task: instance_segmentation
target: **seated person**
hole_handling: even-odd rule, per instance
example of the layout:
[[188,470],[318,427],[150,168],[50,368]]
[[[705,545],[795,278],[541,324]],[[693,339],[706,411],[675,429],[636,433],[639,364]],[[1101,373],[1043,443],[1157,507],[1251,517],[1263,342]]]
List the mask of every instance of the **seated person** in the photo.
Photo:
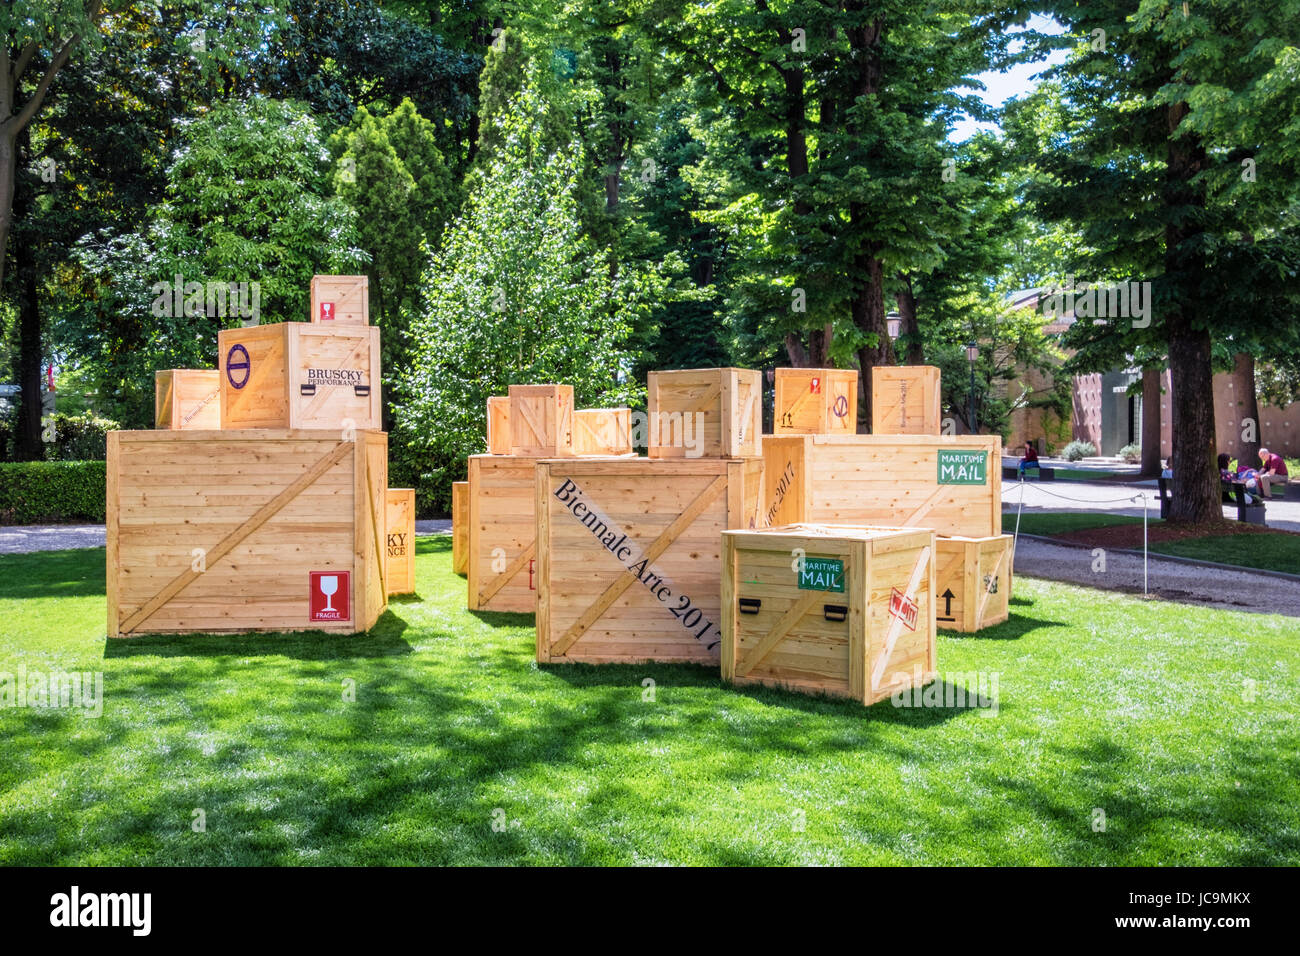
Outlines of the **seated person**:
[[1023,477],[1026,468],[1029,467],[1039,468],[1039,460],[1037,452],[1034,446],[1027,441],[1024,446],[1024,455],[1020,461],[1018,468],[1018,474]]
[[1221,452],[1217,457],[1217,461],[1222,481],[1228,482],[1232,482],[1236,480],[1236,473],[1230,467],[1231,459],[1230,455]]
[[1261,447],[1259,453],[1261,461],[1261,469],[1257,472],[1264,497],[1271,497],[1270,484],[1279,483],[1285,486],[1288,480],[1288,470],[1284,459],[1280,456],[1272,453],[1265,447]]

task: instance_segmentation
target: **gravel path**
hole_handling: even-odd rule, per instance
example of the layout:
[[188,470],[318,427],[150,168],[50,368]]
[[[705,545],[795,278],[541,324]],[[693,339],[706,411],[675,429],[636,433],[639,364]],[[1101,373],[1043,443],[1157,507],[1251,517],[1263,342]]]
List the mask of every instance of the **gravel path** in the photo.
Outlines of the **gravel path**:
[[103,547],[105,543],[105,528],[101,525],[82,526],[63,525],[59,526],[0,526],[0,554]]
[[[1165,600],[1232,610],[1300,617],[1300,579],[1188,564],[1164,559],[1153,555],[1149,559],[1148,578],[1151,595]],[[1105,552],[1105,572],[1093,572],[1094,559],[1091,549],[1054,543],[1022,535],[1017,542],[1014,570],[1017,575],[1061,581],[1107,590],[1141,594],[1143,590],[1143,555],[1111,550]]]

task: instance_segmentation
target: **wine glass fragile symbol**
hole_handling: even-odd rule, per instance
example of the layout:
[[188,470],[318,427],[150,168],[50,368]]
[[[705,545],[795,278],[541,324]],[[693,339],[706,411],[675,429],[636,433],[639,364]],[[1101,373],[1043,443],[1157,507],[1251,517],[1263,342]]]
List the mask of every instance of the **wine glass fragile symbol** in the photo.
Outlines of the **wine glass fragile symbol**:
[[320,587],[321,591],[327,598],[327,604],[323,611],[336,611],[332,606],[332,595],[338,591],[338,576],[322,576],[320,579]]

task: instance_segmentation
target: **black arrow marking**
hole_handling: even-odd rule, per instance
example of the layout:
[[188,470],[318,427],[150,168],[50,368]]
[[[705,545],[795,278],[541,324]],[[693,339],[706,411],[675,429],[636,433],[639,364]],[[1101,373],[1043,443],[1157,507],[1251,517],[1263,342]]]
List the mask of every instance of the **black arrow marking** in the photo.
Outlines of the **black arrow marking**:
[[951,604],[952,600],[955,596],[950,589],[946,589],[944,593],[940,596],[945,599],[945,605],[944,616],[937,619],[950,622],[955,620],[951,615]]

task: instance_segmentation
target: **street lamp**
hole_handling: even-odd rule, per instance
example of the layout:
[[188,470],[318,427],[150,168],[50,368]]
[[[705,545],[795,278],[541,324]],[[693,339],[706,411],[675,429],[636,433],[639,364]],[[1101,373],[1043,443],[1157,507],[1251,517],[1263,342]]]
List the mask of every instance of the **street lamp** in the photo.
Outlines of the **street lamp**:
[[891,340],[895,340],[899,337],[901,330],[901,317],[896,313],[889,313],[886,318],[887,330],[887,334]]
[[979,355],[977,342],[969,342],[966,347],[966,353],[970,370],[970,380],[968,414],[968,418],[971,434],[977,434],[977,426],[975,418],[975,364]]

